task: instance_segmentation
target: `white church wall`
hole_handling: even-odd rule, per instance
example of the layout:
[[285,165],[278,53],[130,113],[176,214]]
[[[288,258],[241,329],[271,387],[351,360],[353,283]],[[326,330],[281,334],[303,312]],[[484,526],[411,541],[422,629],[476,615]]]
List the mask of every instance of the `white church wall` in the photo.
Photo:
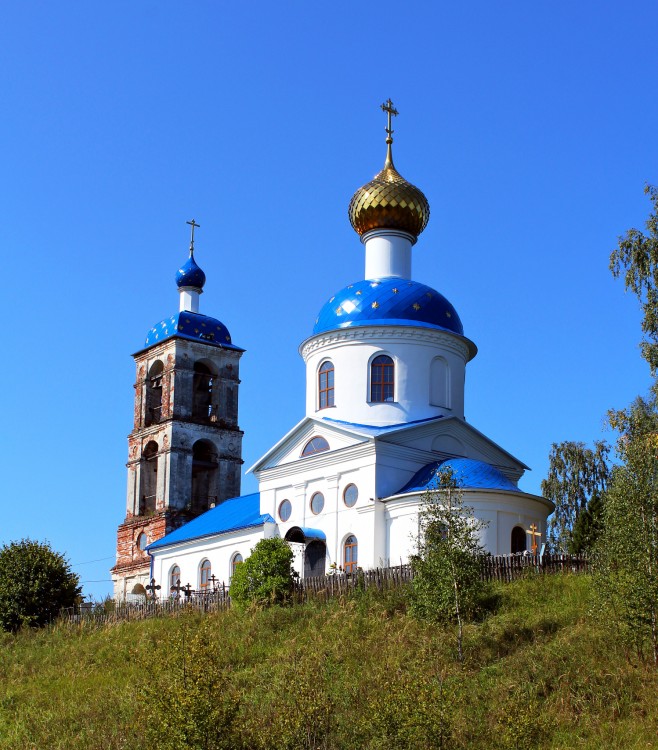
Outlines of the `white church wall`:
[[200,565],[205,558],[211,562],[211,574],[214,574],[219,583],[229,585],[232,572],[232,562],[235,555],[240,554],[245,560],[259,539],[274,535],[273,524],[267,524],[257,527],[215,536],[194,540],[152,552],[153,562],[153,576],[161,587],[160,596],[166,599],[170,594],[170,572],[177,565],[180,569],[180,580],[183,587],[189,583],[194,590],[199,590]]
[[[359,424],[378,425],[397,424],[442,415],[455,415],[463,418],[465,365],[468,358],[468,347],[458,336],[440,331],[409,327],[373,327],[340,330],[318,335],[304,342],[300,348],[307,367],[306,404],[306,416],[329,416],[335,419]],[[395,401],[390,403],[371,403],[369,391],[370,363],[374,357],[382,354],[391,355],[395,364]],[[334,364],[334,406],[320,409],[318,401],[318,368],[327,359]],[[444,405],[431,402],[439,397],[431,393],[432,363],[438,356],[446,364]]]
[[[276,521],[282,538],[293,527],[308,527],[322,531],[326,537],[327,553],[327,566],[334,562],[340,567],[343,563],[343,546],[345,538],[352,534],[356,536],[359,544],[359,565],[362,553],[369,558],[368,568],[373,566],[372,560],[380,553],[381,541],[375,542],[375,515],[372,511],[375,503],[375,456],[373,443],[361,443],[348,452],[341,451],[321,454],[263,471],[258,473],[261,496],[261,513],[269,513]],[[345,504],[345,490],[351,484],[356,486],[359,495],[352,508]],[[311,500],[316,491],[324,495],[324,507],[320,513],[314,514],[311,508]],[[280,514],[280,505],[285,499],[291,502],[291,516],[284,522]]]
[[[480,542],[486,551],[494,555],[511,554],[511,530],[518,525],[528,531],[533,523],[541,534],[538,544],[546,540],[546,522],[551,509],[549,502],[537,496],[520,493],[490,490],[471,490],[465,489],[463,503],[473,508],[474,516],[487,524],[479,533]],[[422,493],[414,493],[386,501],[386,519],[388,542],[388,556],[390,564],[394,565],[408,562],[410,556],[415,550],[415,541],[418,536],[418,516],[422,501]],[[528,549],[531,542],[528,534]]]

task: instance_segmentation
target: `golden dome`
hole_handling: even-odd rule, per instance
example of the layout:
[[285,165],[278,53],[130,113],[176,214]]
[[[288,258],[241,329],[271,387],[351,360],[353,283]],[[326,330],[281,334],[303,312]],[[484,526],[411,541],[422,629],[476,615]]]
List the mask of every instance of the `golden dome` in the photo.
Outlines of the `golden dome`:
[[374,229],[382,228],[402,230],[416,237],[422,232],[428,223],[430,211],[429,204],[422,191],[404,179],[396,170],[392,161],[389,143],[389,151],[384,168],[369,182],[357,190],[351,199],[348,210],[349,218],[353,228],[360,235]]
[[387,153],[384,169],[380,172],[368,183],[357,190],[351,199],[348,209],[349,218],[353,228],[360,235],[375,229],[398,229],[413,235],[414,241],[427,225],[430,213],[429,204],[423,192],[404,179],[394,167],[392,156],[393,131],[391,117],[399,115],[390,98],[380,107],[387,115],[386,139]]

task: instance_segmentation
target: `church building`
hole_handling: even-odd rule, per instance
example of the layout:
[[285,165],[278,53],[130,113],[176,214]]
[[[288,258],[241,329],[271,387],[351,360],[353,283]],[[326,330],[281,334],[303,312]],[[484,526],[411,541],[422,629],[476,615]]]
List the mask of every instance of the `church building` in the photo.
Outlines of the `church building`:
[[321,307],[309,337],[298,348],[306,368],[305,416],[250,468],[258,480],[258,493],[240,497],[241,434],[237,421],[238,363],[243,350],[233,345],[226,326],[197,312],[205,277],[192,255],[177,275],[181,311],[150,330],[144,348],[135,355],[137,370],[134,429],[129,438],[127,518],[119,528],[117,564],[113,570],[116,597],[139,591],[153,576],[166,597],[178,581],[202,592],[213,581],[229,583],[234,567],[246,558],[259,539],[278,535],[292,544],[296,570],[303,576],[323,575],[333,566],[349,571],[405,563],[413,553],[422,496],[436,481],[437,470],[449,467],[476,517],[488,523],[481,532],[481,544],[492,554],[520,553],[545,533],[552,502],[519,490],[518,481],[528,467],[464,420],[465,367],[478,351],[466,335],[457,311],[440,292],[412,278],[412,250],[430,218],[429,204],[423,192],[403,178],[393,164],[391,118],[397,114],[390,100],[382,106],[388,117],[385,167],[351,197],[348,217],[365,250],[365,275],[331,295]]

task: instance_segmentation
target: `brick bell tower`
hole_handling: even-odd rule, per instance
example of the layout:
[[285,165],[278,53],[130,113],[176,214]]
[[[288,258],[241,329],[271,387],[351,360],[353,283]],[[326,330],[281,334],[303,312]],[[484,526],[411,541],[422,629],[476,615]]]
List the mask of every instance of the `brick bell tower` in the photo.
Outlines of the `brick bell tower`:
[[226,499],[240,495],[243,434],[238,425],[239,360],[244,350],[233,344],[228,330],[220,321],[199,313],[199,298],[206,280],[205,275],[194,259],[194,231],[199,225],[192,219],[189,258],[175,276],[180,296],[179,312],[157,324],[149,331],[143,348],[133,355],[136,365],[134,424],[128,439],[129,449],[126,518],[118,527],[116,565],[111,569],[115,599],[124,599],[131,594],[144,594],[150,575],[150,559],[144,547]]

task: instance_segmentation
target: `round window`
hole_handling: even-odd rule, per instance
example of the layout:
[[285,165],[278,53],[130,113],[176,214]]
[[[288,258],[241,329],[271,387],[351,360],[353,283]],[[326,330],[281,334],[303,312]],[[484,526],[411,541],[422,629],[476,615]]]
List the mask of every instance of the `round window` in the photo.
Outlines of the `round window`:
[[147,545],[147,538],[146,534],[142,532],[138,536],[137,541],[137,545],[139,550],[144,551],[144,550]]
[[279,515],[281,522],[287,522],[291,515],[292,506],[289,500],[285,499],[280,503],[279,508]]
[[320,513],[323,509],[324,505],[324,497],[322,493],[318,492],[312,496],[310,505],[312,512],[316,515]]
[[356,504],[358,497],[358,490],[355,484],[349,484],[345,489],[343,494],[344,502],[347,507],[352,507]]

